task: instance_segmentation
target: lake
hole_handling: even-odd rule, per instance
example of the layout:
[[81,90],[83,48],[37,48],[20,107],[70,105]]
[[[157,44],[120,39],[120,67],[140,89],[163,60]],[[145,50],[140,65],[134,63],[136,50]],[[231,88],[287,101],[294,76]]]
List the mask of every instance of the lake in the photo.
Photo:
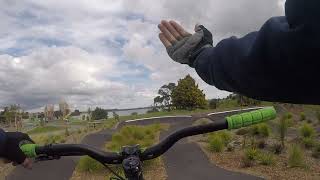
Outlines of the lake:
[[126,116],[130,115],[135,112],[139,114],[146,114],[148,110],[150,110],[153,108],[151,107],[147,108],[135,109],[122,110],[119,110],[111,111],[108,113],[108,117],[111,118],[113,117],[113,113],[111,112],[115,112],[120,116]]

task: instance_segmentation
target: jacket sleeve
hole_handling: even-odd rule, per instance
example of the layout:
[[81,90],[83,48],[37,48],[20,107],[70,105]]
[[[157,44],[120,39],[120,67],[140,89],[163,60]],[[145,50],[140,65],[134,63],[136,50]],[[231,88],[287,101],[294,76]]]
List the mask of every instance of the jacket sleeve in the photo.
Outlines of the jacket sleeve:
[[[207,83],[215,86],[219,89],[237,93],[260,100],[284,102],[297,103],[320,104],[320,87],[313,82],[315,81],[319,82],[318,72],[317,68],[320,64],[319,51],[320,49],[317,42],[319,42],[319,31],[311,22],[304,22],[300,17],[298,22],[294,11],[290,11],[291,7],[287,7],[286,11],[291,16],[283,17],[275,17],[268,20],[259,31],[251,33],[241,38],[232,37],[221,41],[215,47],[206,49],[197,57],[193,65],[200,77]],[[292,4],[296,0],[287,0],[287,6]]]
[[4,150],[5,146],[4,148],[6,141],[6,135],[4,131],[5,130],[0,129],[0,156],[3,154]]

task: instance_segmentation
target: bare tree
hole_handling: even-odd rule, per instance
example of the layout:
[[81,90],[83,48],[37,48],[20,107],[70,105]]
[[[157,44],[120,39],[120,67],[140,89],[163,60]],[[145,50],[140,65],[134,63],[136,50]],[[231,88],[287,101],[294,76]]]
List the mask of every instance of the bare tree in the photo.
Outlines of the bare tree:
[[61,100],[59,103],[59,109],[62,114],[62,118],[63,120],[69,115],[70,111],[69,106],[65,100]]
[[20,105],[13,104],[15,105],[10,105],[9,107],[5,107],[4,111],[4,115],[7,123],[9,123],[10,127],[12,127],[12,122],[14,122],[14,126],[18,132],[18,130],[21,130],[22,126],[22,111]]
[[46,121],[52,121],[54,118],[54,105],[50,104],[49,104],[45,106],[44,113]]

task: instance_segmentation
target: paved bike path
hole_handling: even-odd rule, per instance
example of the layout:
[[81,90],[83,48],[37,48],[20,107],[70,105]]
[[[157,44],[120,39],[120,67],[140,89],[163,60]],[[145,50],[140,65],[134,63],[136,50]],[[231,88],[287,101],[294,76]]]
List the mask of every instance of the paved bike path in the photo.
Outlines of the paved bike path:
[[[9,176],[4,179],[9,180],[64,180],[69,180],[72,175],[77,163],[79,158],[75,157],[63,157],[58,160],[47,161],[35,163],[32,170],[27,170],[19,166],[12,171]],[[86,144],[100,148],[104,145],[106,141],[111,140],[112,130],[104,130],[97,133],[91,134],[85,137],[82,141],[83,144]]]
[[[229,171],[219,167],[211,163],[205,154],[197,144],[188,142],[186,138],[178,142],[163,155],[164,162],[166,170],[168,176],[168,180],[210,180],[214,179],[233,180],[260,180],[261,178],[245,174],[234,172]],[[162,122],[166,123],[170,123],[170,129],[161,133],[160,139],[164,138],[174,131],[192,125],[194,121],[203,116],[200,115],[192,117],[174,117],[163,119],[152,119],[137,121],[131,121],[126,124],[139,125],[145,125]],[[217,120],[222,118],[228,115],[234,114],[237,112],[229,112],[226,114],[212,114],[210,117],[211,120]]]
[[[179,179],[188,180],[210,180],[214,179],[235,180],[251,180],[262,179],[257,177],[240,173],[234,172],[229,171],[221,168],[211,163],[205,154],[201,149],[196,143],[190,143],[185,139],[177,143],[163,155],[164,162],[166,167],[166,171],[168,175],[168,180],[175,180]],[[183,123],[178,123],[170,128],[172,132],[172,130],[182,128],[187,125]],[[168,132],[162,133],[161,137],[165,137],[170,131]]]

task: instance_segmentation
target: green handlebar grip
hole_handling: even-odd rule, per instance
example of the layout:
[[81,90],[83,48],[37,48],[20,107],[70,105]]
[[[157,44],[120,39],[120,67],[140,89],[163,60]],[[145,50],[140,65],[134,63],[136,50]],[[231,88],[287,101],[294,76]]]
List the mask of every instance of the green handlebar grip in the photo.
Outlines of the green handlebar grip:
[[25,145],[21,145],[20,148],[25,155],[29,158],[33,158],[37,156],[36,151],[36,147],[39,145],[33,144],[23,144]]
[[226,118],[228,124],[228,128],[229,130],[234,129],[236,129],[256,124],[270,120],[275,119],[276,117],[276,110],[273,108],[275,107],[270,107],[258,110],[257,110],[250,112],[234,115],[227,117]]

